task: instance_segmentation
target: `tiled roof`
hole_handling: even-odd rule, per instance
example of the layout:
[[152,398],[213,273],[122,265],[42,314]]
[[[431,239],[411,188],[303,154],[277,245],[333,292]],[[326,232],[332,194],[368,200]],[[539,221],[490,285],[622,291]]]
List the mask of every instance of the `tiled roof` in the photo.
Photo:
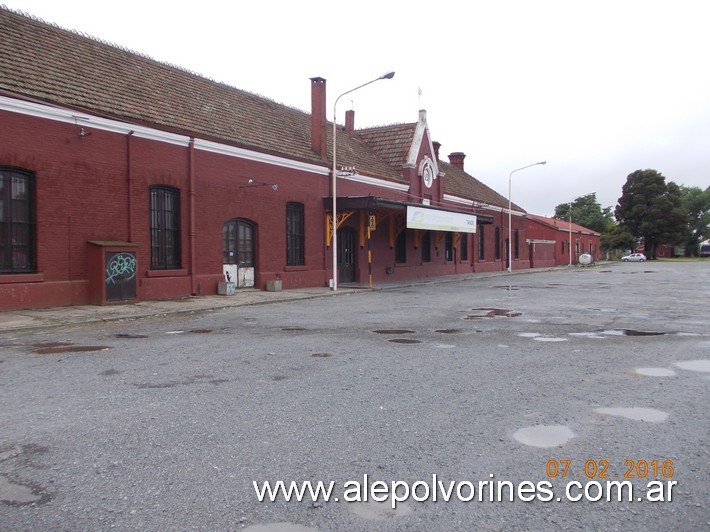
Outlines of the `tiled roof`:
[[561,231],[569,231],[571,226],[571,230],[574,232],[591,234],[596,235],[601,234],[593,230],[574,223],[568,221],[536,215],[528,214],[529,219],[545,224]]
[[372,147],[377,153],[382,158],[392,166],[398,169],[402,169],[406,161],[409,150],[412,144],[417,124],[413,123],[360,129],[356,131],[356,135]]
[[[444,181],[444,189],[445,193],[477,201],[481,203],[502,207],[507,209],[508,205],[508,199],[459,168],[449,163],[439,160],[438,163],[440,171],[445,172]],[[526,211],[514,203],[512,203],[512,208],[520,212]]]
[[[310,139],[311,129],[310,114],[257,95],[217,82],[179,68],[24,15],[0,6],[0,91],[8,95],[35,100],[81,110],[88,113],[139,124],[317,164],[329,165],[332,155],[322,158],[313,152]],[[338,136],[339,163],[358,167],[359,171],[386,179],[401,180],[401,173],[391,167],[363,142],[344,134]],[[332,147],[331,128],[327,126],[329,152]]]

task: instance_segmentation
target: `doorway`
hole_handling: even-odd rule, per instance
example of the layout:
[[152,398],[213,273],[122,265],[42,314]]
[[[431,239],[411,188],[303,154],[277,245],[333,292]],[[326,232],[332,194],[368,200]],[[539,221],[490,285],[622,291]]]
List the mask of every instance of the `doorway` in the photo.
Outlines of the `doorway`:
[[238,288],[254,287],[255,281],[254,267],[255,229],[254,223],[241,219],[227,221],[223,226],[223,272],[227,281],[236,283]]
[[356,244],[355,231],[350,228],[339,229],[337,235],[337,257],[338,275],[339,283],[355,282],[355,274]]

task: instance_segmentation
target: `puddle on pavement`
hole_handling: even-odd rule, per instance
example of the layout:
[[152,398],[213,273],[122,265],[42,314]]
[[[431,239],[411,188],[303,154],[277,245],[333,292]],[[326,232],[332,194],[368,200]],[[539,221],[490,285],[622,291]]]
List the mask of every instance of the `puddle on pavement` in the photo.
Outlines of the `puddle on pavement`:
[[308,527],[293,523],[285,522],[262,524],[249,526],[243,529],[246,532],[318,532],[317,528]]
[[690,361],[686,361],[676,362],[675,366],[685,370],[700,372],[710,372],[710,360],[694,360]]
[[165,334],[184,334],[185,331],[183,330],[178,330],[174,331],[166,331]]
[[563,425],[539,425],[520,429],[513,434],[513,438],[519,442],[529,446],[544,448],[557,447],[566,443],[575,436],[574,432],[568,427]]
[[402,329],[383,329],[381,330],[374,330],[373,332],[377,334],[391,334],[395,335],[400,334],[412,334],[416,332],[412,330]]
[[667,333],[663,332],[647,331],[642,331],[630,329],[614,329],[612,330],[607,330],[601,331],[601,334],[607,335],[618,336],[657,336],[664,335]]
[[197,334],[202,334],[211,333],[212,331],[212,329],[193,329],[188,332],[192,333]]
[[533,332],[525,332],[517,334],[519,337],[530,338],[536,341],[545,342],[563,342],[568,340],[565,338],[544,336],[542,334]]
[[311,354],[311,357],[320,358],[327,358],[332,357],[332,354],[331,353],[327,353],[324,352],[320,353],[315,353]]
[[463,319],[470,320],[475,320],[484,318],[508,317],[508,318],[521,316],[522,313],[513,311],[508,309],[494,308],[473,308],[472,311],[478,311],[478,314],[468,315]]
[[67,346],[71,345],[70,343],[66,342],[45,342],[47,343],[42,343],[32,344],[32,347],[37,348],[50,348],[63,346]]
[[285,331],[306,331],[307,329],[303,327],[291,326],[293,327],[284,327],[280,330]]
[[462,332],[462,329],[439,329],[434,332],[445,334],[454,334]]
[[456,346],[452,344],[439,344],[435,346],[435,348],[444,349],[446,349],[455,348]]
[[362,518],[370,520],[385,520],[408,515],[412,513],[412,508],[408,503],[400,502],[393,510],[391,502],[381,502],[370,501],[366,502],[356,502],[348,503],[348,509],[356,515]]
[[35,493],[31,487],[21,484],[12,482],[7,478],[1,475],[0,476],[0,502],[11,505],[23,505],[36,503],[42,499],[42,496]]
[[119,333],[115,335],[116,338],[127,339],[135,339],[148,338],[148,336],[147,335],[137,334],[123,333]]
[[50,347],[46,347],[40,348],[35,350],[34,353],[39,354],[55,354],[59,353],[80,352],[102,351],[110,349],[110,346],[81,346],[63,345],[65,346]]
[[649,422],[654,423],[659,423],[663,422],[667,419],[668,415],[666,412],[650,408],[636,407],[613,407],[611,408],[598,408],[594,411],[600,414],[627,418],[632,420]]
[[403,338],[394,338],[387,341],[394,343],[407,344],[414,344],[421,343],[421,341],[419,340]]
[[635,368],[635,373],[641,375],[645,376],[658,377],[671,377],[676,376],[676,372],[670,369],[665,368],[649,367],[644,367],[640,368]]

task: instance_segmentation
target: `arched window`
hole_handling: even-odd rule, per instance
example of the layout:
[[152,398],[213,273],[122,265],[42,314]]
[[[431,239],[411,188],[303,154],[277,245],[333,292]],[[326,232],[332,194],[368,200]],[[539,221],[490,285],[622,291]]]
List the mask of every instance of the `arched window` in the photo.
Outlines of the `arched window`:
[[223,225],[223,264],[235,264],[241,267],[254,267],[254,228],[253,224],[245,220],[238,219],[229,221]]
[[0,167],[0,274],[22,273],[36,272],[36,223],[35,200],[35,176],[32,172],[6,167]]

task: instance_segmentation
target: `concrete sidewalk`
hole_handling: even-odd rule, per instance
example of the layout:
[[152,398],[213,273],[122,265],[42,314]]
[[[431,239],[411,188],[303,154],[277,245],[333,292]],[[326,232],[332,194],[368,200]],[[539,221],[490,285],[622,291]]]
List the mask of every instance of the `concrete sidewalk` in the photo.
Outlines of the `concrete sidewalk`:
[[[314,287],[271,292],[254,289],[239,289],[235,295],[229,296],[214,295],[187,297],[178,299],[158,301],[145,301],[134,304],[96,305],[85,305],[0,312],[0,334],[4,333],[119,320],[127,320],[236,307],[264,304],[283,301],[290,301],[351,294],[370,290],[367,285],[343,284],[335,292],[327,287]],[[426,284],[457,282],[475,279],[511,275],[504,271],[472,273],[378,284],[372,290],[389,290]],[[532,269],[514,271],[513,274],[533,273],[555,269],[569,270],[565,267]]]

